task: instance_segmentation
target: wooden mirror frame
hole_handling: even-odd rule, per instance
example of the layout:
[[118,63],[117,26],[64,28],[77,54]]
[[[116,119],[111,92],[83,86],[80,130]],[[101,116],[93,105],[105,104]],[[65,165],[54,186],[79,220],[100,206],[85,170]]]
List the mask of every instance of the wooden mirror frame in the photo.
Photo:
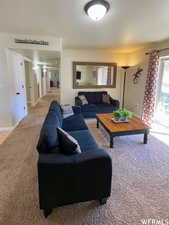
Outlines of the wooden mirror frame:
[[[117,68],[117,63],[112,63],[96,62],[78,62],[74,61],[72,64],[73,74],[73,89],[83,89],[100,88],[116,88],[116,84]],[[76,66],[78,65],[84,65],[88,66],[86,65],[99,66],[108,66],[108,74],[112,73],[111,72],[111,67],[114,67],[114,69],[113,84],[111,85],[84,85],[82,86],[76,85]]]

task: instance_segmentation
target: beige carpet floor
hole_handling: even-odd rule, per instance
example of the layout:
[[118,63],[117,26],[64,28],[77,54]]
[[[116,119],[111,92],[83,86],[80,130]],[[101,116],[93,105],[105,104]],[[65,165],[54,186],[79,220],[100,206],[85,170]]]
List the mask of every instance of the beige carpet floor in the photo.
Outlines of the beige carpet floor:
[[55,209],[51,215],[46,220],[43,216],[43,212],[38,209],[38,203],[37,167],[36,166],[38,155],[36,151],[36,146],[39,132],[50,102],[55,96],[50,95],[43,98],[37,106],[31,109],[29,114],[9,136],[0,147],[0,225],[137,225],[142,224],[141,220],[149,218],[164,219],[169,218],[169,148],[167,144],[162,142],[150,134],[149,142],[146,146],[142,144],[142,135],[116,138],[114,149],[109,149],[109,145],[102,132],[96,128],[95,120],[88,120],[87,123],[93,135],[96,139],[99,145],[107,150],[111,154],[113,165],[112,188],[112,193],[106,205],[100,206],[97,201],[75,204]]
[[11,131],[0,131],[0,146],[5,140],[5,138],[6,140],[9,135]]

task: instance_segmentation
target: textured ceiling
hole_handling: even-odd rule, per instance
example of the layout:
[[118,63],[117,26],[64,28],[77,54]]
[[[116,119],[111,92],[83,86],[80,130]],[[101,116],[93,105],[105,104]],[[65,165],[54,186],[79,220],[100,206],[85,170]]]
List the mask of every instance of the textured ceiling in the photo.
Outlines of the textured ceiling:
[[87,0],[17,0],[13,1],[9,0],[0,0],[0,32],[18,33],[22,34],[45,35],[52,35],[63,38],[63,43],[65,47],[86,48],[86,47],[99,48],[110,48],[119,49],[136,48],[141,46],[145,43],[154,42],[169,38],[169,0],[109,0],[111,7],[109,12],[101,21],[95,22],[85,15],[83,8]]

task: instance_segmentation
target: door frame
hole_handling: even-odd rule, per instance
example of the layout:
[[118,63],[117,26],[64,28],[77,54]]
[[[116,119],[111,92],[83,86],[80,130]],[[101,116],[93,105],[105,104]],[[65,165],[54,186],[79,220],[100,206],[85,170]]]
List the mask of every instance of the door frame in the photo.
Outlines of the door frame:
[[[32,64],[32,60],[28,59],[29,58],[24,57],[24,66],[26,62],[27,64],[28,62],[29,74],[29,81],[30,89],[29,87],[30,91],[30,101],[31,102],[27,101],[27,105],[29,103],[32,105],[34,105],[35,100],[34,97],[35,99],[34,94],[34,90],[33,77]],[[25,79],[25,87],[26,85],[26,77]],[[26,69],[25,71],[25,77],[26,75]]]

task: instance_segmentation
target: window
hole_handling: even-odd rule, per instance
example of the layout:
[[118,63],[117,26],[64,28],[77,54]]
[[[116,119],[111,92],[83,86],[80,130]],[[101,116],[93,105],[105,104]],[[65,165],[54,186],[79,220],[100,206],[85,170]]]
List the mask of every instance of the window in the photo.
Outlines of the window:
[[159,81],[158,91],[156,104],[155,121],[157,121],[161,123],[162,124],[169,126],[169,58],[166,58],[161,60],[160,78]]

